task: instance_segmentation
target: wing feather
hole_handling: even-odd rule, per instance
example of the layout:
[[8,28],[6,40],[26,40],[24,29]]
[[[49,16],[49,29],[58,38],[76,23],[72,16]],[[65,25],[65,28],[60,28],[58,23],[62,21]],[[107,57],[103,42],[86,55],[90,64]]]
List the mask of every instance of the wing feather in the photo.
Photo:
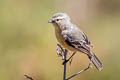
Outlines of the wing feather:
[[84,53],[88,54],[90,50],[89,46],[86,44],[86,41],[82,40],[75,39],[75,36],[73,36],[66,34],[66,36],[64,36],[65,40],[66,43],[70,46]]

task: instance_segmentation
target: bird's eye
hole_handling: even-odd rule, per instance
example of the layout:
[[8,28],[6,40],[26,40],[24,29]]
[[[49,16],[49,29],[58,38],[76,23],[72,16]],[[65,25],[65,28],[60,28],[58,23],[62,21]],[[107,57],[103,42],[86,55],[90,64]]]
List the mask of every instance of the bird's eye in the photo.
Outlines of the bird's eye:
[[56,21],[59,21],[59,19],[56,19]]

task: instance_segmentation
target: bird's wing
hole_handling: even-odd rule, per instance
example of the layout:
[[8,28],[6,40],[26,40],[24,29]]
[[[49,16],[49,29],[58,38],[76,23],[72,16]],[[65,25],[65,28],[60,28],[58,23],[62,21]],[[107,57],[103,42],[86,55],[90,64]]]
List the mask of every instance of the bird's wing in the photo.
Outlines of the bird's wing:
[[92,43],[90,41],[84,32],[83,35],[82,35],[88,46],[89,45],[91,47],[93,47]]
[[[74,34],[74,33],[68,32],[69,33],[63,34],[63,37],[64,37],[65,41],[70,46],[84,53],[89,54],[90,51],[90,47],[88,45],[89,45],[89,42],[87,38],[86,35],[84,35],[80,33]],[[83,36],[81,37],[81,35]],[[78,34],[80,34],[78,35]],[[80,36],[79,36],[80,35]],[[81,38],[80,38],[81,37]]]

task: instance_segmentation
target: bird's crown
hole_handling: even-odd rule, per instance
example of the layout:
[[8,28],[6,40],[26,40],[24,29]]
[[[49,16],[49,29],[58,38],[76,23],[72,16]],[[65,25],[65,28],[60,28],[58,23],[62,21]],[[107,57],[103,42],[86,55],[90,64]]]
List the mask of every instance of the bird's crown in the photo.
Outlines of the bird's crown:
[[53,14],[52,18],[63,19],[69,19],[69,16],[65,13],[56,13],[54,14]]

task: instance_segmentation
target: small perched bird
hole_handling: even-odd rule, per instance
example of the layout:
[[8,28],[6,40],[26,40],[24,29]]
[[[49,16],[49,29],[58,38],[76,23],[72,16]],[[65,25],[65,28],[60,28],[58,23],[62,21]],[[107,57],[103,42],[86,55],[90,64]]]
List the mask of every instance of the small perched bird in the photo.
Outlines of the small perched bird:
[[83,53],[87,55],[90,60],[95,66],[100,72],[102,69],[102,64],[98,58],[96,56],[90,49],[91,46],[92,48],[92,45],[90,41],[88,39],[84,32],[79,28],[75,25],[71,23],[69,16],[65,13],[54,13],[52,17],[48,22],[53,24],[55,29],[55,34],[58,41],[64,48],[73,52],[77,52],[78,51]]

